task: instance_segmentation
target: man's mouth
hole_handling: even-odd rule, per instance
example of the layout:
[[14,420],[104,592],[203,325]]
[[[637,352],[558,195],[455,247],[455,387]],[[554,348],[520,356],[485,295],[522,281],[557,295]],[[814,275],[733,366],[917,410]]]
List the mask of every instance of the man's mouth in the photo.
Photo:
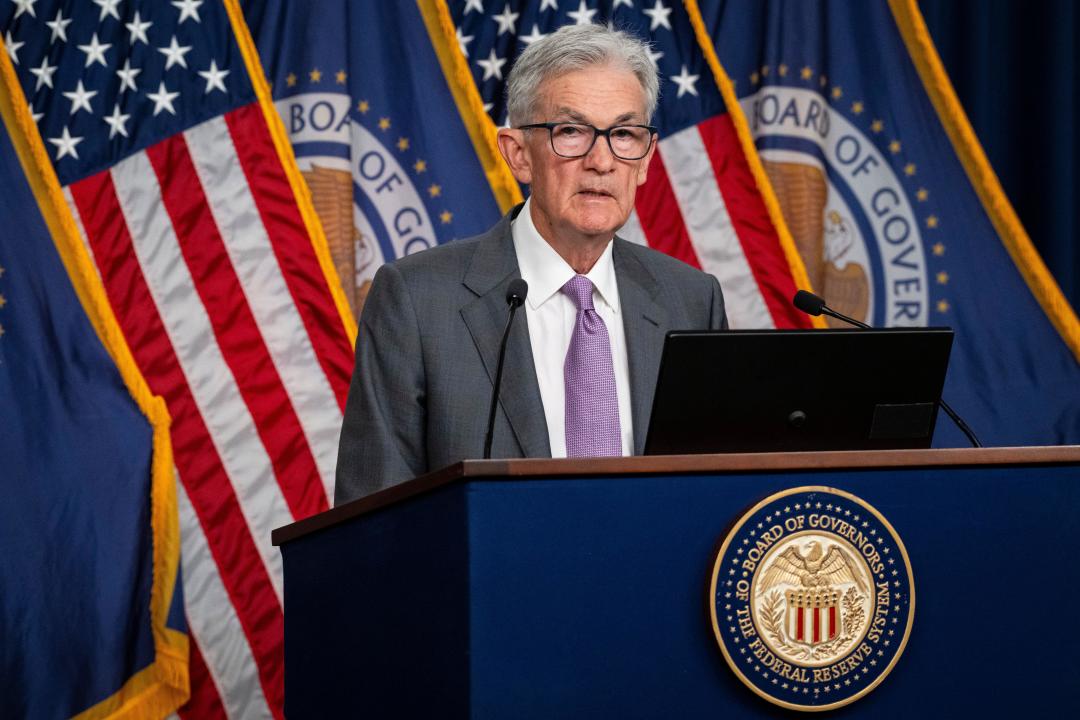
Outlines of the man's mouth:
[[611,197],[611,193],[598,189],[584,189],[579,191],[579,195],[580,194],[592,197]]

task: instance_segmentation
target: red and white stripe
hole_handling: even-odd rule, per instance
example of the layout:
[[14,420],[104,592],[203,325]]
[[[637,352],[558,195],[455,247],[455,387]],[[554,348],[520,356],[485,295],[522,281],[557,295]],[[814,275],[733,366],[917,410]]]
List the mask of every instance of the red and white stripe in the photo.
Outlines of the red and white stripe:
[[619,234],[635,242],[642,242],[716,276],[723,287],[729,323],[734,328],[778,328],[811,327],[807,317],[792,308],[790,300],[797,289],[787,260],[729,116],[725,113],[661,139],[649,167],[647,182],[638,189],[633,216]]
[[816,644],[834,639],[838,633],[838,608],[834,605],[820,608],[811,607],[801,608],[791,608],[788,613],[788,636],[798,641],[810,644]]
[[324,479],[327,498],[333,498],[333,480],[338,439],[342,422],[342,412],[326,375],[311,370],[319,366],[311,340],[306,332],[296,332],[303,326],[280,267],[275,261],[272,241],[259,219],[257,206],[241,169],[235,161],[235,154],[219,154],[216,149],[230,147],[231,140],[225,120],[218,118],[186,131],[185,136],[201,185],[222,188],[208,198],[216,225],[231,241],[224,246],[252,312],[256,323],[294,409],[320,475]]
[[272,717],[260,682],[255,661],[239,620],[218,572],[194,507],[181,484],[178,492],[184,592],[192,649],[192,697],[185,709],[191,717],[214,717],[222,714],[211,710],[218,708],[230,717]]
[[164,396],[173,419],[172,436],[179,485],[184,597],[191,638],[192,700],[180,713],[182,717],[283,717],[283,581],[280,555],[270,542],[271,530],[329,507],[339,432],[352,363],[352,349],[258,104],[243,107],[158,143],[104,171],[68,186],[66,193],[128,343],[153,392]]

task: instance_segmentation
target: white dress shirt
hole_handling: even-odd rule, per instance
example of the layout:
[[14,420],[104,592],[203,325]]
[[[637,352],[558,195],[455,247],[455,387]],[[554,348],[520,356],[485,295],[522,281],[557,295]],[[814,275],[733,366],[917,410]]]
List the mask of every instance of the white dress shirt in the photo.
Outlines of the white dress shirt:
[[[577,318],[577,310],[574,301],[559,291],[563,285],[578,273],[540,236],[532,220],[530,198],[512,224],[512,236],[521,276],[529,285],[525,308],[535,368],[546,419],[552,458],[566,457],[564,364]],[[603,253],[586,276],[594,285],[593,300],[595,308],[607,327],[610,340],[618,403],[623,456],[633,455],[633,429],[631,412],[628,361],[625,333],[612,254],[612,242],[609,242]]]

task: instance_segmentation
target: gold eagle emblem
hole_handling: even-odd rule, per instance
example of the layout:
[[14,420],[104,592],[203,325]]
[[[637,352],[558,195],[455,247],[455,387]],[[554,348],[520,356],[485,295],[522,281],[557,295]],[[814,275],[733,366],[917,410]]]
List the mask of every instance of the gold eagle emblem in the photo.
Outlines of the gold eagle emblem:
[[369,239],[365,238],[355,226],[353,218],[353,183],[351,175],[347,171],[313,165],[311,169],[301,172],[312,195],[314,208],[323,227],[332,259],[343,289],[355,316],[359,316],[370,286],[370,280],[357,285],[357,273],[365,268],[376,259]]
[[[764,160],[763,164],[808,275],[812,287],[823,296],[829,305],[842,313],[863,321],[867,320],[870,297],[870,284],[866,269],[849,257],[857,238],[853,226],[835,210],[826,213],[829,191],[826,175],[817,167],[796,163]],[[843,327],[846,323],[832,318],[825,318],[829,327]]]
[[786,548],[763,573],[758,588],[758,596],[778,585],[785,583],[811,588],[819,588],[851,582],[856,584],[859,590],[865,593],[868,589],[849,554],[835,545],[830,545],[826,552],[818,541],[811,541],[808,545],[808,552],[804,557],[795,546]]

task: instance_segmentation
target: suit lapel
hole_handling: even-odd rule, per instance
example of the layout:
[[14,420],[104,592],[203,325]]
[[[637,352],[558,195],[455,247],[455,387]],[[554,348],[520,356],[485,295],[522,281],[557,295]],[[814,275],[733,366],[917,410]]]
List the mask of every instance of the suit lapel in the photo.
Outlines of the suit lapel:
[[[507,216],[480,242],[462,281],[478,297],[461,308],[461,314],[479,353],[490,380],[494,382],[498,357],[498,349],[508,312],[505,296],[509,281],[520,276],[510,233],[512,214]],[[508,418],[516,440],[524,457],[550,457],[551,452],[543,406],[535,370],[525,310],[519,307],[512,327],[505,358],[499,404]],[[485,414],[490,395],[485,394],[481,400]]]
[[651,273],[632,253],[625,241],[616,237],[613,254],[626,337],[634,434],[634,452],[639,455],[643,452],[650,416],[664,339],[669,327],[668,313],[657,302],[659,288]]

